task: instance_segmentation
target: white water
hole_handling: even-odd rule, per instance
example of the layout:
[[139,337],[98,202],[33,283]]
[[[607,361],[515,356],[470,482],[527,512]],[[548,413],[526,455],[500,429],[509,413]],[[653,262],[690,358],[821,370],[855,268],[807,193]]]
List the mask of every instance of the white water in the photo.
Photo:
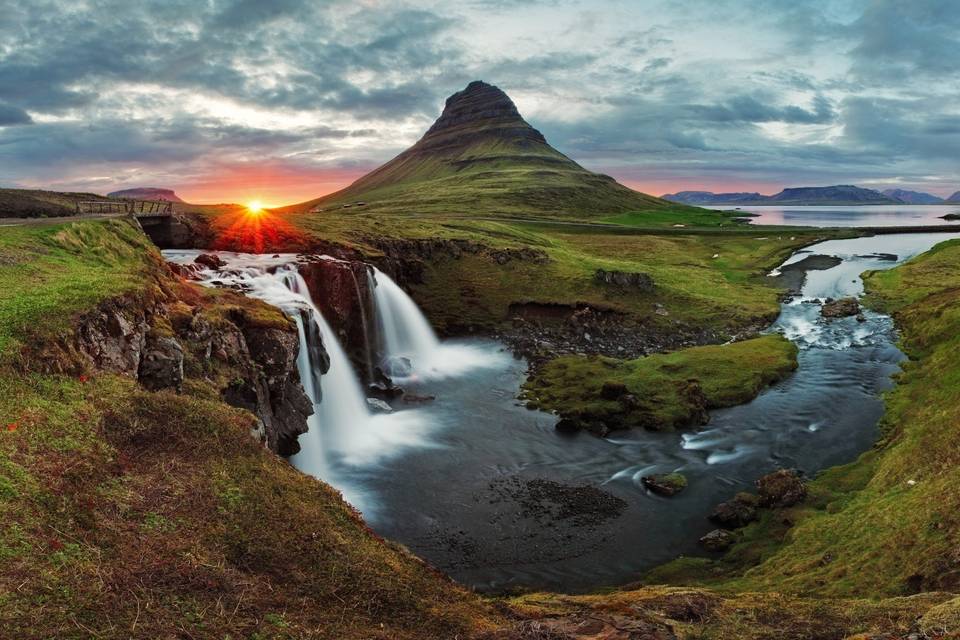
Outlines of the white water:
[[[429,322],[409,295],[385,274],[374,268],[374,274],[370,276],[370,288],[373,294],[379,336],[381,361],[387,374],[400,381],[415,379],[431,379],[458,376],[473,368],[492,365],[495,359],[478,348],[461,344],[443,344],[437,337]],[[411,366],[406,368],[404,360],[408,360]]]
[[[198,281],[205,286],[238,288],[246,294],[280,308],[296,322],[300,346],[297,359],[298,370],[304,389],[314,406],[314,413],[308,419],[308,432],[300,436],[301,451],[289,459],[291,463],[304,472],[326,481],[341,491],[346,499],[369,518],[375,515],[376,502],[356,481],[359,470],[370,471],[387,459],[411,447],[436,447],[427,437],[434,426],[422,409],[409,409],[389,414],[371,414],[359,380],[336,335],[312,300],[306,283],[296,269],[296,255],[286,254],[269,257],[264,255],[218,252],[218,256],[227,263],[220,271],[205,268],[197,274]],[[329,370],[321,376],[320,363],[311,361],[310,336],[304,317],[315,325],[330,360]],[[172,262],[190,265],[201,251],[165,251],[164,256]]]

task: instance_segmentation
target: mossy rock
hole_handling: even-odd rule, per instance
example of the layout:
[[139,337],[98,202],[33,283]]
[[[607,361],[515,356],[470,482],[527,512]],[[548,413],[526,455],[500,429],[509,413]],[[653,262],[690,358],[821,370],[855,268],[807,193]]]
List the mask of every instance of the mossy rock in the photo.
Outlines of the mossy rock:
[[652,492],[660,496],[670,497],[675,495],[687,487],[688,482],[685,476],[676,472],[667,474],[646,476],[641,479],[644,486]]

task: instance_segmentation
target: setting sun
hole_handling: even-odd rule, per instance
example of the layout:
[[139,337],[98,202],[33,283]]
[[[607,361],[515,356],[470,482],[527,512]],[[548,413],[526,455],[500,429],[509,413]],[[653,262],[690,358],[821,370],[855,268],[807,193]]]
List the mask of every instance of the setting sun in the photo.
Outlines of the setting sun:
[[263,205],[261,201],[257,200],[254,200],[247,203],[247,208],[250,213],[259,213],[263,211]]

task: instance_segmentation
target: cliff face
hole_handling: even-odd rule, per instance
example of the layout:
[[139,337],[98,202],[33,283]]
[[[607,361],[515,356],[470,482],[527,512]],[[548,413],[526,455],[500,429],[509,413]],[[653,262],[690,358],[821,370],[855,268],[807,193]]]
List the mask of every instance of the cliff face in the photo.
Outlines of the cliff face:
[[[314,410],[300,383],[296,362],[299,345],[295,325],[275,310],[258,309],[259,303],[231,293],[221,295],[214,305],[191,284],[165,282],[166,291],[109,299],[78,318],[69,334],[25,356],[25,366],[46,373],[83,375],[98,372],[114,373],[134,378],[148,391],[182,390],[186,378],[196,377],[215,382],[225,402],[250,411],[259,418],[253,435],[276,453],[286,456],[299,452],[297,437],[307,430],[306,419]],[[268,323],[260,314],[267,313]]]

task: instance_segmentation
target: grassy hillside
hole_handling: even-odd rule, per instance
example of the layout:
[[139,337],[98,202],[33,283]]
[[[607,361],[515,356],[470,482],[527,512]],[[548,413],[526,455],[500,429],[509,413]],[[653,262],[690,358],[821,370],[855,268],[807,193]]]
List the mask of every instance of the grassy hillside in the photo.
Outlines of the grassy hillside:
[[15,354],[37,342],[46,346],[70,329],[75,316],[105,302],[140,304],[144,300],[167,305],[188,318],[198,313],[211,319],[237,305],[266,319],[283,317],[276,311],[228,292],[210,292],[172,281],[146,240],[124,221],[104,221],[18,228],[4,231],[0,267],[0,313],[4,356],[0,366],[0,628],[4,637],[49,638],[449,638],[492,627],[497,618],[483,604],[396,546],[376,538],[335,490],[301,473],[260,446],[250,435],[255,416],[222,403],[216,386],[201,372],[189,367],[183,393],[144,391],[130,378],[90,371],[82,375],[45,375]]

